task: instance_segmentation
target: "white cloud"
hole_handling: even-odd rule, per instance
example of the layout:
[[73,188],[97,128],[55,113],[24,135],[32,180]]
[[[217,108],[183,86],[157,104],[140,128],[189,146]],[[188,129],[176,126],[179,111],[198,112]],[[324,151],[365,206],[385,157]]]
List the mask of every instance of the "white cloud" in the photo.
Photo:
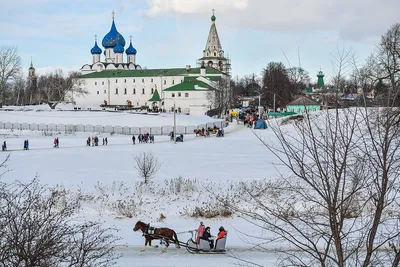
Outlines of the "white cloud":
[[148,0],[149,8],[145,13],[150,16],[155,16],[170,13],[180,13],[187,14],[196,13],[211,12],[211,9],[221,10],[234,9],[234,10],[243,9],[247,8],[249,0],[191,0]]
[[192,15],[197,14],[211,13],[211,9],[215,8],[217,17],[222,18],[217,22],[227,25],[239,27],[248,27],[271,31],[284,31],[288,32],[299,31],[335,31],[343,39],[359,40],[372,36],[380,35],[394,23],[398,21],[398,10],[400,10],[400,1],[396,0],[377,1],[372,0],[292,0],[203,0],[147,0],[149,7],[146,13],[149,16],[159,16],[165,14],[188,14]]

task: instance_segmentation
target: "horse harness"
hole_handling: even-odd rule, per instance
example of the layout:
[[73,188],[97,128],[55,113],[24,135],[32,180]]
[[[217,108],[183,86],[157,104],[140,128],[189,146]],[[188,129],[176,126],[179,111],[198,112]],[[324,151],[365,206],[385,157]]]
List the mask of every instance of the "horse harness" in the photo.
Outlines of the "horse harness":
[[143,233],[143,236],[150,236],[155,234],[156,230],[156,228],[155,227],[151,227],[150,224],[147,224],[145,229]]

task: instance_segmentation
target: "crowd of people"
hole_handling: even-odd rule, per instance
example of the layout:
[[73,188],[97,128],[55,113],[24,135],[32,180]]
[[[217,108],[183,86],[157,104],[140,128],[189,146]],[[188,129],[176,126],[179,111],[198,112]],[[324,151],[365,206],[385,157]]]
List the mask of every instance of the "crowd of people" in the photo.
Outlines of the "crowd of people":
[[[86,141],[86,146],[98,146],[99,144],[99,138],[96,136],[91,137],[93,138],[89,137]],[[104,145],[108,145],[108,140],[106,136],[104,139],[103,137],[102,144]]]
[[209,226],[205,227],[202,221],[200,224],[197,230],[197,234],[196,243],[199,244],[201,239],[208,241],[210,245],[210,248],[213,249],[216,244],[217,240],[226,237],[226,232],[224,228],[224,227],[221,226],[217,235],[218,236],[215,236],[211,235],[211,229]]
[[[212,128],[207,128],[197,129],[193,132],[198,136],[210,137],[210,133],[214,134],[218,137],[224,137],[224,128],[218,128],[215,126]],[[132,135],[132,142],[134,146],[136,144],[136,140],[140,143],[155,143],[155,138],[153,134],[145,133],[147,134],[139,134],[138,136]],[[86,146],[99,146],[99,139],[97,136],[93,136],[86,139]],[[172,130],[169,135],[170,137],[170,141],[183,142],[184,136],[183,134],[180,134],[175,137]],[[59,139],[57,136],[53,141],[53,148],[59,148]],[[23,150],[29,150],[29,142],[27,138],[23,144]],[[7,151],[7,144],[5,140],[2,145],[2,151]],[[108,145],[108,138],[102,138],[102,145]]]
[[245,127],[247,126],[249,128],[253,128],[255,126],[258,119],[258,115],[252,114],[253,115],[248,115],[244,117],[243,123]]
[[197,138],[199,136],[210,137],[211,134],[215,134],[218,137],[224,137],[224,132],[223,128],[218,128],[218,127],[214,125],[214,127],[208,127],[206,130],[204,127],[201,129],[195,129],[194,132],[196,135]]
[[[145,134],[139,134],[137,139],[139,143],[154,143],[155,137],[154,139],[154,135],[147,133]],[[136,142],[136,138],[134,134],[132,137],[133,146]]]

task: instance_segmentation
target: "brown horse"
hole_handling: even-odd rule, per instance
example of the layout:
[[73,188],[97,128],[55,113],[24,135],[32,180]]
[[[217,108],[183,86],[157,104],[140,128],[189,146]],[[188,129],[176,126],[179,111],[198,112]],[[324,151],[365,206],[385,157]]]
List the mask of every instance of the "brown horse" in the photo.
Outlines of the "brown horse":
[[169,241],[175,243],[176,248],[180,248],[179,243],[176,232],[174,230],[167,228],[153,228],[155,229],[150,228],[149,224],[143,223],[145,222],[138,221],[133,229],[133,231],[137,232],[135,231],[141,230],[145,239],[145,245],[141,252],[145,251],[147,245],[148,243],[151,247],[151,241],[154,239],[159,239],[164,241],[166,247],[161,252],[165,252],[169,245]]

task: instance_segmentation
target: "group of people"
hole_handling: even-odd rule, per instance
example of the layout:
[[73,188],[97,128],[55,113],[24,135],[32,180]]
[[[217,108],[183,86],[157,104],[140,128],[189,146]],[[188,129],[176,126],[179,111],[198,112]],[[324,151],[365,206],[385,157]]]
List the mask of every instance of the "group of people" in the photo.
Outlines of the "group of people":
[[195,129],[194,132],[196,135],[197,138],[199,136],[210,137],[211,132],[212,134],[216,134],[217,137],[222,137],[224,136],[224,132],[223,128],[218,128],[215,124],[213,128],[209,127],[206,130],[204,127],[201,129]]
[[[95,136],[91,138],[89,136],[86,142],[86,146],[98,146],[99,140],[100,139],[96,136]],[[102,139],[103,145],[108,145],[108,141],[107,137],[106,137]]]
[[54,146],[54,148],[59,148],[59,141],[58,137],[56,137],[53,142]]
[[[146,143],[151,142],[149,143],[154,143],[154,135],[147,133],[146,134],[142,135],[144,134],[139,134],[137,139],[138,139],[139,144],[140,143]],[[132,137],[133,146],[136,142],[136,138],[134,134]]]
[[[180,135],[176,137],[175,141],[178,142],[183,142],[183,138],[184,138],[183,134],[180,134]],[[170,141],[174,141],[174,133],[172,130],[169,134],[170,138]]]
[[257,116],[253,114],[254,115],[249,115],[245,117],[243,122],[244,126],[247,126],[249,128],[253,128],[256,124],[256,122],[258,118],[258,116]]
[[218,235],[216,236],[212,236],[211,234],[211,230],[209,226],[205,227],[202,221],[200,224],[197,230],[197,236],[196,241],[198,245],[200,243],[200,239],[206,240],[209,242],[211,250],[212,249],[213,249],[216,244],[217,240],[226,237],[226,232],[224,228],[224,227],[221,226],[219,229]]

